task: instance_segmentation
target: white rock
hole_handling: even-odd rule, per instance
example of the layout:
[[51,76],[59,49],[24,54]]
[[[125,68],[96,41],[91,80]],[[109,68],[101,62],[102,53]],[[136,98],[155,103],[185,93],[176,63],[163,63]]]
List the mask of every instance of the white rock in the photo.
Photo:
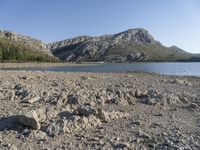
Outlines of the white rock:
[[33,111],[26,112],[20,115],[18,115],[16,116],[18,121],[23,125],[32,127],[34,129],[40,129],[41,125],[40,126],[38,115],[35,110],[31,110]]
[[97,116],[104,122],[109,122],[110,120],[109,114],[105,111],[101,109],[99,109],[98,112]]
[[57,122],[51,124],[46,130],[46,131],[50,136],[54,136],[58,135],[62,133],[65,133],[67,131],[66,124],[67,122],[65,120],[61,119],[62,120],[58,120]]
[[33,131],[33,135],[35,139],[40,140],[44,140],[46,137],[46,133],[39,130],[37,131]]
[[38,96],[35,97],[21,101],[21,103],[30,103],[31,104],[36,102],[40,100],[41,98]]
[[192,108],[198,108],[198,104],[194,103],[191,103],[190,106]]
[[37,109],[36,112],[40,123],[41,122],[42,123],[43,121],[44,123],[46,119],[46,115],[45,110],[44,108],[39,108],[41,109]]
[[17,148],[13,143],[10,148],[10,150],[17,150]]

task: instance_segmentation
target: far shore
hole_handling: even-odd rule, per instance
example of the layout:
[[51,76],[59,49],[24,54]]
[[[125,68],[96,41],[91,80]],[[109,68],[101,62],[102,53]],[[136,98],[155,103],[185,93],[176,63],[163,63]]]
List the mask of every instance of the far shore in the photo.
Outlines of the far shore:
[[37,67],[41,67],[56,66],[94,66],[98,64],[99,63],[80,63],[82,64],[74,63],[56,63],[40,62],[32,62],[16,63],[9,62],[7,63],[0,63],[0,68],[22,68]]
[[[0,63],[0,69],[5,68],[24,68],[37,67],[41,67],[58,66],[96,66],[102,64],[106,64],[109,62],[84,62],[80,63],[72,62],[63,62],[59,63],[47,62],[19,62],[21,63],[15,62],[3,62],[5,63]],[[188,62],[132,62],[135,63],[190,63]],[[195,63],[194,61],[193,63]]]

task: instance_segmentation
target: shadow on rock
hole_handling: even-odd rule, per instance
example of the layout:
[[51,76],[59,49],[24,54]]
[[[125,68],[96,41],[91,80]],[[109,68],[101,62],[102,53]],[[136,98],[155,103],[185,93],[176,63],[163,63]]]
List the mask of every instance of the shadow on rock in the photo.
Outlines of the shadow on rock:
[[17,121],[17,117],[15,116],[8,116],[10,117],[2,118],[0,120],[0,131],[8,130],[13,129],[15,129],[19,124]]
[[69,117],[74,115],[74,113],[67,111],[62,111],[64,112],[60,112],[59,115],[58,113],[59,117],[64,118],[69,118]]

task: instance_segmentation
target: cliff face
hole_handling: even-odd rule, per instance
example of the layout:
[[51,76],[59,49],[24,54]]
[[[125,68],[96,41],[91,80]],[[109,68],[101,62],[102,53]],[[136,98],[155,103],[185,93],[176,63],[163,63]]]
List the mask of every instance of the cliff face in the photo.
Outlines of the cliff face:
[[117,62],[123,62],[144,61],[161,61],[164,59],[168,60],[169,59],[177,59],[175,58],[181,59],[185,58],[185,54],[180,53],[172,49],[165,47],[159,42],[154,39],[148,32],[147,30],[140,28],[136,29],[130,29],[126,31],[119,33],[111,35],[105,35],[97,37],[83,36],[62,41],[51,43],[47,45],[54,55],[64,61],[94,61]]
[[37,51],[43,52],[50,56],[54,56],[53,55],[51,52],[41,40],[35,39],[31,37],[18,34],[17,34],[13,32],[8,31],[0,30],[0,39],[7,40],[11,42],[25,46],[34,50]]
[[60,48],[66,47],[72,45],[79,44],[93,37],[87,36],[80,36],[80,37],[68,39],[61,41],[51,43],[47,44],[47,47],[49,50],[50,48],[53,53],[55,49],[56,50]]

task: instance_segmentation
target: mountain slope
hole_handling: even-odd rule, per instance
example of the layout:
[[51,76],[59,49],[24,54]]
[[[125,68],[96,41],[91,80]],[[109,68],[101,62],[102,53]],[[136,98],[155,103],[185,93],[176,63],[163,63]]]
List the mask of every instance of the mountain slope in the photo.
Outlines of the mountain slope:
[[[186,51],[174,45],[170,47],[169,48],[174,50],[178,52],[185,53],[187,53]],[[190,53],[188,53],[188,54],[189,54]]]
[[189,56],[189,59],[186,61],[193,61],[191,62],[200,61],[200,55],[187,52],[184,50],[174,45],[174,46],[169,47],[169,48],[174,50],[179,53],[185,54],[185,55]]
[[12,32],[0,30],[0,61],[56,61],[56,60],[50,50],[46,48],[46,45],[42,43],[42,41],[31,38],[31,37],[19,35]]
[[105,35],[98,37],[82,36],[75,38],[69,39],[48,44],[47,47],[51,50],[54,55],[64,61],[95,61],[116,62],[123,62],[146,61],[190,61],[193,56],[188,53],[185,53],[173,48],[168,48],[164,46],[159,42],[154,39],[148,32],[147,30],[140,28],[135,29],[130,29],[126,31],[117,34],[109,35]]

